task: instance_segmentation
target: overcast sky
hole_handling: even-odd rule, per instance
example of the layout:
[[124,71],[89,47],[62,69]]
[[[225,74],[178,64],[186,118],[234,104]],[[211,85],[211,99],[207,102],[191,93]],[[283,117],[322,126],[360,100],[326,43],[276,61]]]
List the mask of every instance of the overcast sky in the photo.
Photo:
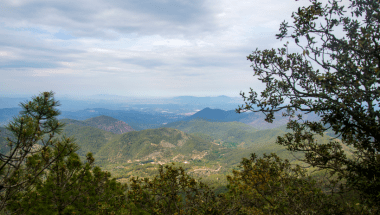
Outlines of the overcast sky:
[[182,95],[203,96],[213,96],[224,95],[238,97],[241,90],[248,91],[250,87],[258,91],[264,88],[255,77],[246,56],[257,48],[261,49],[280,48],[286,41],[276,40],[275,35],[278,31],[280,23],[284,20],[292,22],[291,13],[299,7],[310,5],[308,0],[240,0],[236,1],[226,0],[67,0],[48,1],[44,0],[0,0],[0,91],[1,95],[14,94],[36,94],[40,92],[53,90],[59,95],[84,95],[107,94],[127,96],[178,96]]

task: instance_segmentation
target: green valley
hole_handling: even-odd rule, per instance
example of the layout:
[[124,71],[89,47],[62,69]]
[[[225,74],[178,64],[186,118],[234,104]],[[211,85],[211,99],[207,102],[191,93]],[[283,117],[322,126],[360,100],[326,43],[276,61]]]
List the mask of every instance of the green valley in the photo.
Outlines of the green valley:
[[[87,152],[93,152],[97,165],[110,172],[121,181],[134,176],[147,177],[153,176],[159,165],[175,163],[186,168],[189,173],[197,177],[201,177],[208,181],[218,178],[220,185],[227,182],[222,179],[238,165],[243,157],[248,157],[252,153],[261,154],[274,152],[283,157],[291,160],[295,159],[285,148],[275,144],[277,136],[285,134],[284,129],[280,128],[276,129],[258,130],[240,122],[213,122],[197,119],[189,121],[180,121],[168,124],[161,128],[138,131],[132,131],[122,134],[116,134],[99,129],[89,123],[97,120],[98,117],[82,121],[66,119],[60,121],[67,124],[64,129],[64,135],[74,137],[79,147],[78,153],[83,159]],[[117,123],[117,121],[108,116],[107,121]],[[109,122],[108,127],[113,125]]]

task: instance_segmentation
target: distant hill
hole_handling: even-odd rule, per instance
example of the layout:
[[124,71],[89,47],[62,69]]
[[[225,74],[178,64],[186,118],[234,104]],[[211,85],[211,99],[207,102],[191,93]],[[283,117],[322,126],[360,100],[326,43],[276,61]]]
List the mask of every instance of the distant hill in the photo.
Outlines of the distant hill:
[[204,120],[220,122],[224,122],[239,121],[245,118],[247,114],[239,114],[234,111],[235,110],[226,111],[219,109],[204,108],[204,109],[198,112],[191,116],[187,117],[182,120],[189,121],[195,119],[200,119]]
[[195,136],[190,135],[176,129],[166,128],[161,128],[157,129],[149,129],[141,131],[134,131],[119,135],[107,143],[95,156],[101,161],[105,161],[108,163],[124,163],[140,161],[161,162],[165,163],[175,161],[184,161],[189,160],[202,159],[210,153],[209,151],[220,148],[221,147]]
[[241,130],[253,132],[258,130],[254,128],[253,127],[240,122],[212,122],[202,119],[194,119],[190,121],[179,121],[167,124],[162,127],[166,127],[178,129],[187,133],[206,133],[210,135],[214,136],[214,133],[216,136],[225,135],[221,133],[225,133],[228,130]]
[[13,118],[13,117],[17,116],[22,109],[18,107],[14,107],[16,108],[6,108],[0,109],[0,125],[5,125],[9,123]]
[[[75,138],[75,142],[80,148],[78,152],[77,152],[80,156],[84,156],[89,152],[93,152],[91,153],[96,154],[101,148],[102,147],[107,144],[107,142],[117,135],[110,132],[105,131],[95,127],[87,126],[80,125],[72,123],[73,124],[68,124],[65,126],[62,134],[66,135],[68,137],[73,137]],[[80,123],[82,121],[76,121]]]
[[[271,129],[279,127],[286,125],[289,120],[289,118],[282,116],[282,112],[277,112],[274,114],[275,118],[272,124],[265,121],[265,115],[260,112],[254,112],[238,113],[234,110],[227,111],[216,109],[205,108],[191,116],[182,119],[182,121],[190,121],[195,119],[199,119],[214,122],[231,122],[235,121],[244,123],[253,127],[260,130],[265,129]],[[319,121],[319,117],[312,113],[308,114],[303,114],[303,120]]]
[[92,118],[85,120],[85,122],[93,126],[103,130],[111,132],[117,134],[122,134],[127,132],[134,131],[134,129],[130,126],[124,122],[113,118],[111,117],[102,115],[102,116]]
[[113,118],[111,117],[102,115],[102,116],[95,117],[82,121],[74,120],[70,119],[66,119],[60,120],[64,123],[69,124],[73,124],[81,126],[88,126],[101,129],[102,130],[111,132],[117,134],[122,134],[127,132],[134,131],[134,129],[130,126],[124,122]]
[[131,126],[135,130],[140,130],[156,128],[161,127],[165,123],[169,123],[180,120],[185,116],[169,113],[148,113],[132,110],[110,110],[99,108],[95,108],[93,109],[88,109],[79,111],[71,112],[62,112],[60,119],[66,118],[78,120],[84,120],[95,117],[102,116],[102,115],[111,117],[124,122]]
[[245,124],[240,122],[211,122],[204,120],[199,119],[195,119],[190,121],[182,121],[171,123],[164,126],[167,127],[178,129],[187,133],[191,133],[203,138],[211,141],[215,141],[223,146],[231,148],[238,148],[256,147],[260,146],[266,143],[274,143],[279,135],[283,135],[285,132],[279,129],[261,130],[256,129],[251,126]]

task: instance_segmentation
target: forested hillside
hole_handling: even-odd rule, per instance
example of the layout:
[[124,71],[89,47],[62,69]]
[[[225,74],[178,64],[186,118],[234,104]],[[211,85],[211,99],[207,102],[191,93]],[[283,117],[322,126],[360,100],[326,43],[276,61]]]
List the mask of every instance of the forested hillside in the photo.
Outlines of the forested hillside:
[[63,134],[69,137],[73,137],[75,141],[78,145],[80,147],[78,151],[77,150],[78,155],[83,156],[85,156],[88,152],[97,153],[110,139],[116,135],[110,132],[104,131],[100,129],[89,126],[82,126],[74,124],[70,124],[64,127]]
[[[289,117],[283,117],[284,111],[274,113],[275,118],[273,122],[269,123],[265,121],[266,116],[262,113],[254,112],[250,112],[238,113],[234,110],[224,111],[226,110],[217,109],[205,108],[191,116],[189,116],[177,121],[191,121],[196,119],[201,120],[213,122],[241,122],[254,128],[259,130],[277,128],[286,125],[289,120]],[[296,115],[301,114],[304,120],[315,121],[319,121],[320,117],[312,113],[296,112]]]
[[62,119],[61,122],[68,124],[73,124],[81,126],[89,126],[97,128],[117,134],[120,134],[125,133],[130,131],[134,131],[134,129],[130,126],[124,122],[113,118],[111,117],[102,115],[102,116],[95,117],[87,119],[83,121],[76,120],[70,119]]
[[206,135],[210,136],[213,141],[216,141],[224,146],[232,148],[240,147],[243,148],[260,145],[267,143],[274,143],[277,136],[283,134],[284,132],[278,129],[264,130],[258,130],[254,128],[243,123],[237,122],[213,122],[202,120],[196,119],[198,120],[186,121],[182,121],[171,123],[164,126],[166,127],[175,128],[187,133],[191,133],[196,134],[207,139]]
[[211,151],[220,148],[216,145],[206,141],[198,137],[187,134],[178,130],[167,128],[161,128],[157,129],[151,129],[135,132],[131,132],[118,136],[107,143],[96,155],[100,161],[106,160],[110,163],[116,163],[120,164],[135,161],[149,161],[157,163],[181,162],[200,159],[207,155]]

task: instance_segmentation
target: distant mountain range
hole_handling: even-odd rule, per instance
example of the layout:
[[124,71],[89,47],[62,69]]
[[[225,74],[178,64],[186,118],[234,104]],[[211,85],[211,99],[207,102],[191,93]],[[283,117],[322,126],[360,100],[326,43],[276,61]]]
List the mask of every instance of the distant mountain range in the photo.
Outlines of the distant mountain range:
[[[214,122],[232,122],[234,121],[243,123],[251,126],[257,129],[270,129],[280,127],[286,125],[289,119],[285,117],[282,117],[282,113],[280,112],[275,113],[275,119],[273,123],[267,123],[265,120],[265,115],[260,112],[252,113],[254,112],[248,112],[239,114],[232,110],[227,111],[218,109],[205,108],[189,116],[167,112],[154,112],[150,113],[133,110],[111,110],[99,108],[95,108],[93,109],[88,109],[74,112],[68,111],[63,111],[59,117],[61,119],[85,120],[91,118],[101,116],[107,116],[123,122],[127,124],[136,131],[148,129],[158,128],[171,123],[181,121],[190,121],[195,119],[199,119]],[[8,122],[21,111],[21,108],[6,108],[4,109],[0,109],[0,125],[4,125]],[[318,121],[319,117],[312,113],[308,114],[303,114],[303,120]],[[104,123],[99,121],[98,123],[102,124]],[[103,120],[108,120],[104,118]]]
[[20,108],[2,108],[4,109],[0,109],[0,126],[3,125],[5,125],[10,122],[13,118],[13,117],[17,116],[22,109]]
[[[270,129],[280,127],[286,125],[290,118],[283,117],[281,112],[277,112],[274,114],[275,118],[272,124],[265,121],[265,115],[260,112],[252,112],[238,113],[234,110],[227,111],[219,109],[214,109],[206,108],[190,116],[187,117],[181,120],[184,121],[190,121],[195,119],[199,119],[204,120],[215,122],[231,122],[235,121],[244,123],[253,127],[257,129]],[[303,114],[303,119],[311,121],[317,121],[320,119],[316,114],[310,113],[308,114]],[[301,113],[296,113],[299,114]]]
[[113,118],[111,117],[102,115],[102,116],[95,117],[82,121],[75,120],[69,119],[62,119],[61,121],[66,124],[73,124],[81,126],[88,126],[98,128],[105,131],[111,132],[117,134],[122,134],[127,132],[134,131],[134,129],[130,126],[124,122]]
[[80,111],[70,112],[63,111],[60,118],[66,118],[78,120],[83,120],[103,115],[111,117],[124,122],[131,126],[135,130],[142,130],[146,129],[157,128],[161,126],[165,123],[168,123],[180,120],[186,116],[182,115],[179,115],[171,113],[165,113],[167,112],[161,113],[157,112],[149,113],[139,111],[131,110],[112,110],[97,108],[93,109],[88,109]]
[[[61,111],[61,115],[57,118],[62,119],[85,120],[87,119],[104,115],[104,116],[108,116],[124,122],[131,126],[135,130],[141,130],[160,127],[164,124],[169,123],[180,120],[186,116],[171,113],[163,112],[156,112],[148,113],[139,111],[131,110],[111,110],[99,108],[94,109],[89,109],[78,111]],[[22,108],[6,108],[4,109],[0,109],[0,127],[5,125],[16,116],[18,115]]]
[[[182,96],[178,97],[164,98],[142,98],[138,98],[122,96],[108,95],[101,95],[81,97],[77,98],[78,97],[61,96],[57,95],[56,99],[60,101],[61,105],[60,109],[63,111],[76,111],[86,109],[101,108],[115,110],[134,110],[156,112],[166,111],[176,113],[184,113],[202,109],[207,107],[214,108],[218,108],[226,110],[235,109],[239,105],[243,103],[243,99],[239,97],[229,97],[225,96],[209,97]],[[14,108],[19,106],[19,103],[27,101],[31,97],[21,97],[16,98],[4,97],[0,97],[0,109],[7,108]]]

